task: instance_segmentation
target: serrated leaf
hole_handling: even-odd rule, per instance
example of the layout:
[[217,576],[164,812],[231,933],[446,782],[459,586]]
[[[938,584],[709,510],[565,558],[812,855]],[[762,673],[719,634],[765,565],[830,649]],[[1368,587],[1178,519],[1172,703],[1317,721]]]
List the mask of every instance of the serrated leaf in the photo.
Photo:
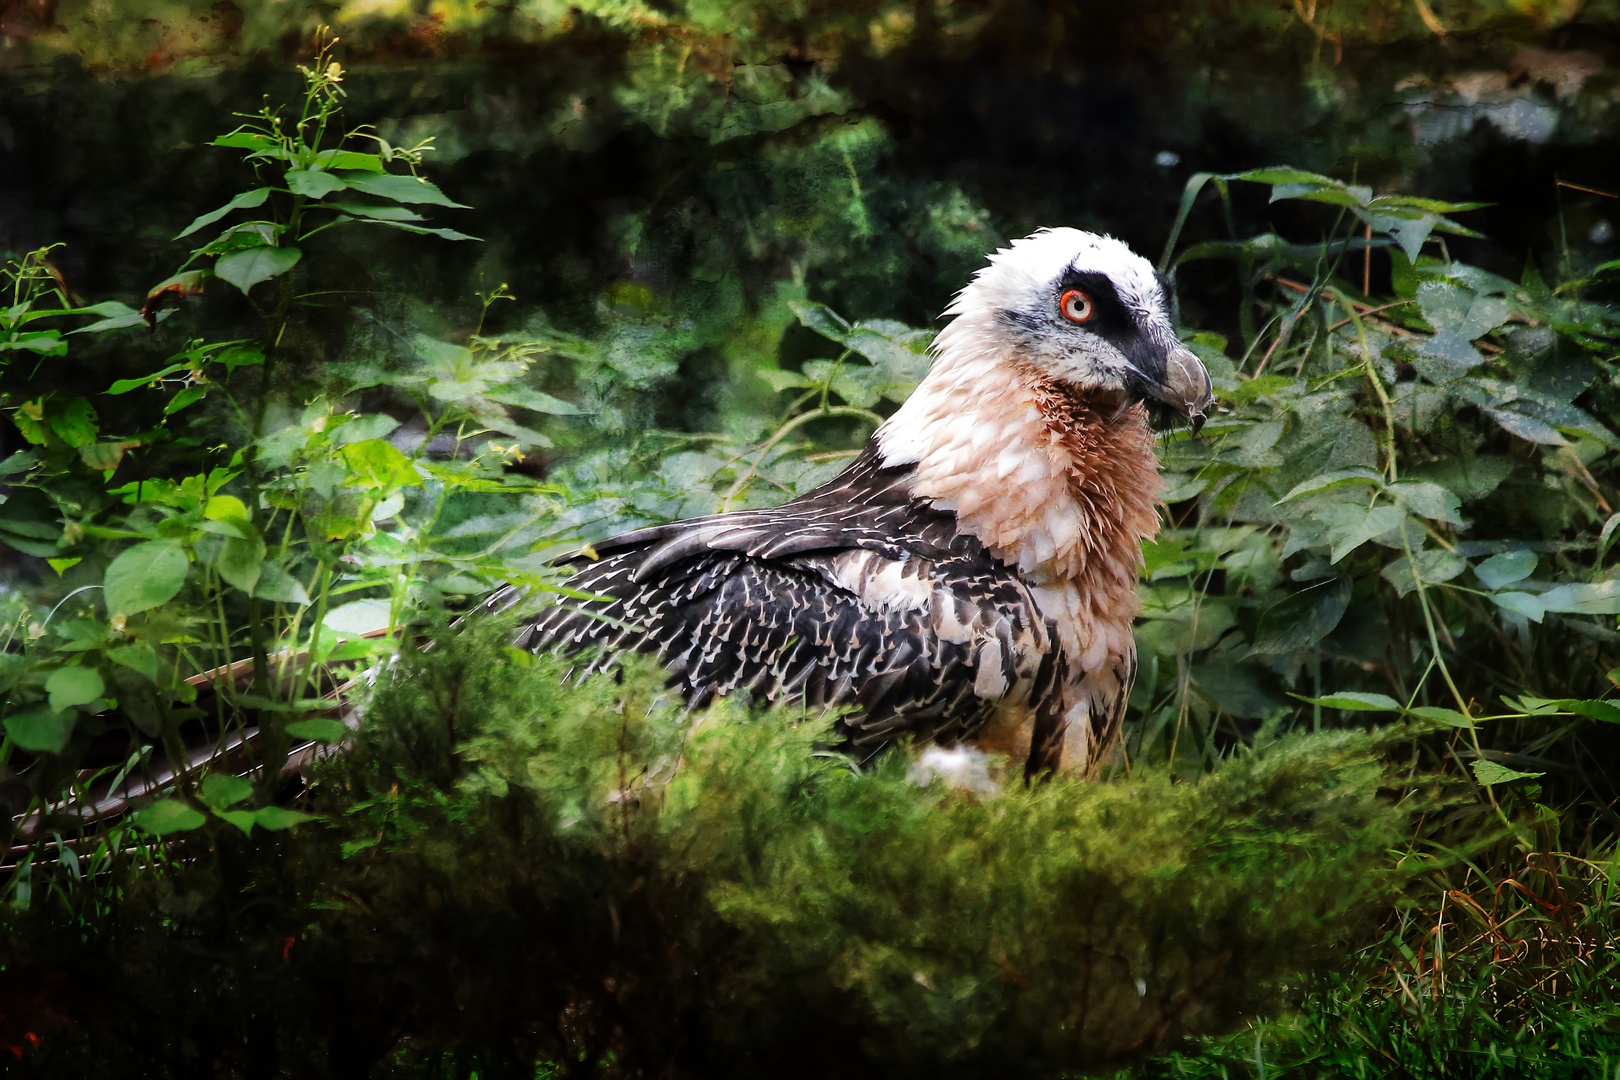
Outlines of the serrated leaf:
[[400,203],[437,205],[454,208],[468,208],[451,200],[436,186],[430,182],[407,174],[377,173],[362,171],[343,171],[339,177],[349,189]]
[[1594,700],[1573,700],[1566,703],[1567,711],[1592,719],[1608,723],[1620,723],[1620,705],[1610,701],[1593,699]]
[[340,742],[347,734],[347,729],[341,721],[326,716],[287,723],[286,728],[287,733],[297,738],[305,738],[330,743]]
[[301,259],[301,251],[294,247],[260,247],[223,256],[214,264],[214,275],[235,286],[245,294],[255,285],[285,273],[292,269]]
[[171,798],[158,801],[136,812],[132,819],[138,826],[158,836],[193,830],[203,825],[206,820],[205,815],[178,799]]
[[174,238],[178,240],[194,233],[200,229],[222,219],[234,210],[256,208],[266,201],[272,189],[265,187],[241,193],[236,196],[226,205],[197,217],[191,224]]
[[49,696],[49,706],[53,711],[64,712],[76,706],[93,703],[105,694],[105,684],[100,674],[93,668],[75,665],[61,668],[53,672],[46,681],[45,688]]
[[1535,570],[1539,560],[1534,552],[1526,551],[1503,552],[1490,557],[1475,567],[1475,574],[1485,588],[1493,591],[1528,578]]
[[9,738],[17,747],[31,752],[60,753],[68,741],[76,718],[74,713],[54,710],[47,705],[43,704],[5,718],[3,724]]
[[1408,714],[1420,717],[1447,726],[1457,728],[1471,728],[1476,725],[1471,718],[1456,710],[1446,708],[1429,706],[1420,706],[1406,710]]
[[1542,772],[1523,772],[1512,769],[1495,762],[1484,759],[1478,759],[1472,763],[1472,770],[1478,782],[1487,787],[1499,784],[1512,782],[1525,779],[1533,779],[1546,775]]
[[184,548],[177,541],[163,540],[138,544],[118,555],[108,567],[104,579],[104,597],[108,612],[115,614],[132,615],[167,602],[179,592],[184,583],[189,564]]
[[1371,692],[1356,692],[1346,691],[1316,698],[1293,695],[1309,704],[1349,711],[1401,711],[1403,706],[1387,695]]

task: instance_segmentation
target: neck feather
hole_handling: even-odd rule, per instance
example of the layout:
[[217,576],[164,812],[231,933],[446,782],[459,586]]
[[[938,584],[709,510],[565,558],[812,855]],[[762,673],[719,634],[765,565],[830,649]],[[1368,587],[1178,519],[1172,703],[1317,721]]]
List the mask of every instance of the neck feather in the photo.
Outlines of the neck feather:
[[1096,600],[1108,599],[1131,608],[1140,562],[1140,543],[1158,532],[1157,498],[1161,489],[1152,435],[1141,407],[1065,388],[1015,358],[987,349],[941,348],[928,377],[875,435],[885,465],[914,465],[913,494],[957,515],[958,524],[1035,585],[1077,585]]

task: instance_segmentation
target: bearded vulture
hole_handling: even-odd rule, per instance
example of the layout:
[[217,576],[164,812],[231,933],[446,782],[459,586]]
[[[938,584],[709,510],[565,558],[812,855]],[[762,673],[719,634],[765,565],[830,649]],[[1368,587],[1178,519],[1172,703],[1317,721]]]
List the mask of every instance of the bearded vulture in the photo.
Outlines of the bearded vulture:
[[[862,757],[902,740],[975,745],[1023,764],[1026,776],[1052,770],[1094,775],[1116,744],[1136,661],[1132,632],[1142,542],[1157,532],[1158,465],[1145,405],[1176,410],[1198,430],[1212,401],[1209,374],[1173,331],[1165,287],[1148,262],[1111,237],[1060,228],[1039,231],[995,253],[945,312],[955,318],[936,338],[930,372],[841,476],[776,508],[708,516],[629,532],[568,559],[570,589],[604,599],[562,599],[535,614],[518,636],[521,647],[579,653],[588,673],[631,651],[656,655],[692,708],[735,692],[759,701],[849,710],[837,724],[847,749]],[[510,607],[523,597],[510,588],[485,601],[491,611]]]

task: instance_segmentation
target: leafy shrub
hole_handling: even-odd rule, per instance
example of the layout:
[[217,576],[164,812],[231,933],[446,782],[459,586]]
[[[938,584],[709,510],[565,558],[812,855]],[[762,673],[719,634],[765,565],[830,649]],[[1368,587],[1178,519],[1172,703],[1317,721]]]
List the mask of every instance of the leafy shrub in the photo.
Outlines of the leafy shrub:
[[[37,1068],[52,1074],[120,1056],[155,1074],[182,1073],[188,1060],[231,1070],[323,1075],[367,1070],[384,1060],[459,1062],[483,1075],[530,1075],[538,1060],[569,1074],[661,1075],[976,1074],[995,1066],[1050,1072],[1138,1057],[1169,1032],[1220,1031],[1276,1001],[1281,987],[1378,908],[1394,883],[1383,853],[1406,832],[1409,810],[1378,794],[1387,780],[1371,738],[1340,733],[1267,744],[1189,785],[1158,774],[1106,786],[1064,780],[976,795],[910,781],[900,754],[864,773],[817,747],[826,723],[725,705],[695,719],[663,691],[655,669],[560,687],[561,663],[506,647],[503,627],[481,627],[399,660],[370,702],[358,747],[324,765],[300,805],[323,818],[288,834],[244,834],[223,821],[207,823],[148,865],[124,864],[97,917],[79,900],[8,918],[8,976],[41,985],[31,1022],[55,1026]],[[104,971],[97,998],[122,1004],[93,1021],[82,998],[56,991],[69,964]]]

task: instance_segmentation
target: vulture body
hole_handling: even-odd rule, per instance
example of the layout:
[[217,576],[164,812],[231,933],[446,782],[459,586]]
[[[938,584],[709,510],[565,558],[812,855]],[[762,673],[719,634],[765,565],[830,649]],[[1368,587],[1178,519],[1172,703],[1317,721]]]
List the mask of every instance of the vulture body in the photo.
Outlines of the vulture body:
[[[1117,240],[1069,229],[1043,230],[996,253],[945,312],[955,318],[937,337],[930,373],[844,472],[817,490],[777,507],[693,519],[623,534],[565,562],[577,570],[569,586],[606,599],[562,600],[535,613],[518,637],[524,648],[579,652],[586,674],[631,651],[656,655],[694,708],[728,693],[815,708],[851,706],[840,726],[851,750],[864,756],[902,739],[977,746],[1008,755],[1031,773],[1055,769],[1094,774],[1115,744],[1136,663],[1132,635],[1141,542],[1157,532],[1158,467],[1145,405],[1167,406],[1199,426],[1211,401],[1209,375],[1173,332],[1165,289],[1149,264]],[[522,593],[506,588],[485,602],[492,611],[524,602]]]

